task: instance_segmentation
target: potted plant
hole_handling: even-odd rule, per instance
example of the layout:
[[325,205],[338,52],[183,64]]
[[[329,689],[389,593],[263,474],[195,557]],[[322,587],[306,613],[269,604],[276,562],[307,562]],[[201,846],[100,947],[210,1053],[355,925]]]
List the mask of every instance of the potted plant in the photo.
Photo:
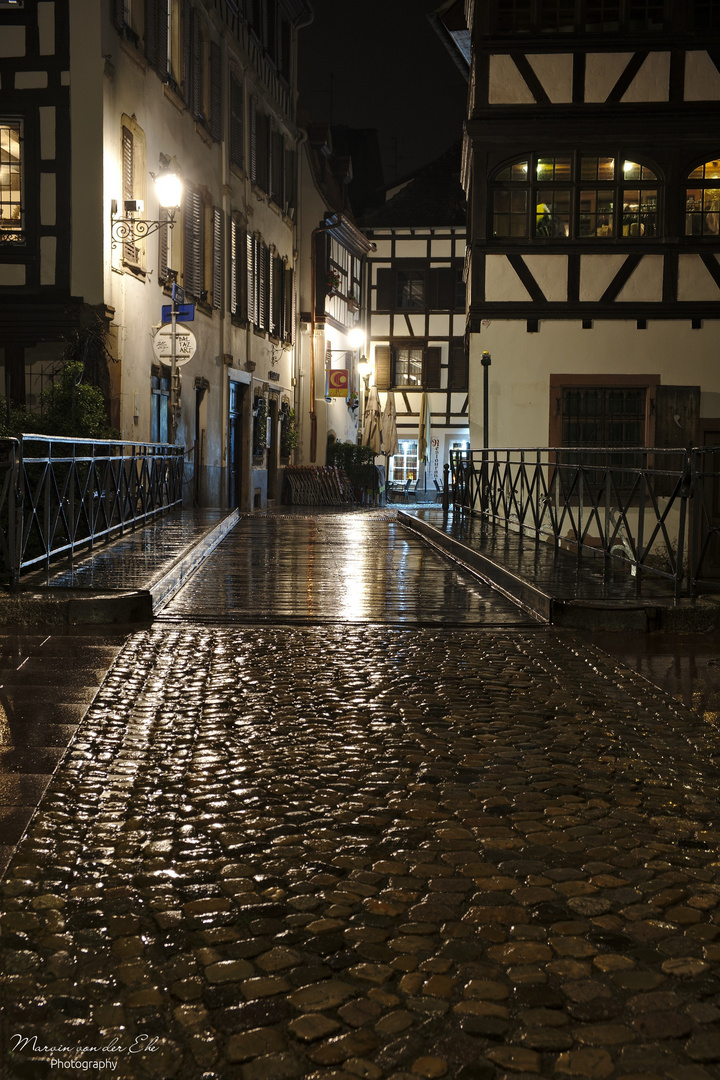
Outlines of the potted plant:
[[267,404],[265,396],[261,395],[255,398],[253,412],[254,416],[253,439],[253,457],[257,458],[262,456],[267,446]]
[[295,411],[292,407],[282,412],[282,419],[280,439],[280,454],[282,458],[289,459],[298,442],[298,434],[295,416]]
[[326,283],[327,294],[331,295],[339,292],[341,281],[339,272],[333,269],[330,269],[327,274]]

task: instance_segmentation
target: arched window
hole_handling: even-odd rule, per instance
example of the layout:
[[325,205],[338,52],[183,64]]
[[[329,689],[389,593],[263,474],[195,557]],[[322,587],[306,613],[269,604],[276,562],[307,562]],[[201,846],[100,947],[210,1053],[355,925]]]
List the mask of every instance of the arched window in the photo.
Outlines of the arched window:
[[685,236],[704,236],[717,237],[719,232],[720,216],[720,159],[705,162],[689,173],[686,195],[686,213]]
[[491,183],[492,237],[498,239],[592,239],[656,237],[659,232],[659,186],[657,174],[650,167],[619,155],[568,154],[557,156],[533,155],[500,168]]

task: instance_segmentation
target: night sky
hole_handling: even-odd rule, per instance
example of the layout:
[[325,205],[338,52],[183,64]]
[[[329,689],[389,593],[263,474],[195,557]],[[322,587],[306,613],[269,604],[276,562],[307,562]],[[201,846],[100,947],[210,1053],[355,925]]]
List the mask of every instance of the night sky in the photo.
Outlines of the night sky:
[[302,103],[314,122],[378,129],[386,184],[429,162],[460,139],[466,110],[467,84],[426,16],[440,6],[440,0],[312,0],[316,20],[299,34],[299,83]]

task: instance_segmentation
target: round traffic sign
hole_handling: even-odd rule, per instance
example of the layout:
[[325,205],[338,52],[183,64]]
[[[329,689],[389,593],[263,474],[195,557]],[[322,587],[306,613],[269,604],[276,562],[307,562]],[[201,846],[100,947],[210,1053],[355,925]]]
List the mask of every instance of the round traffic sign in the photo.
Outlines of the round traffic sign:
[[[191,360],[195,354],[197,347],[197,342],[194,333],[182,324],[177,324],[175,330],[175,360],[176,366],[182,366]],[[164,324],[156,329],[153,338],[153,351],[157,359],[172,362],[172,324]]]

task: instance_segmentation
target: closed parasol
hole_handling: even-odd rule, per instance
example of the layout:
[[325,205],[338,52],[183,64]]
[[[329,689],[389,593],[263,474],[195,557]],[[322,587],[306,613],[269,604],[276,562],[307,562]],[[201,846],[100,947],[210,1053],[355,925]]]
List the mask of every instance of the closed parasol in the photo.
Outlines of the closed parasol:
[[394,392],[388,390],[387,399],[382,414],[381,425],[381,429],[383,453],[388,457],[392,457],[398,452],[397,425],[396,411],[394,397]]
[[431,420],[430,403],[427,393],[423,392],[421,400],[418,435],[418,460],[424,462],[428,461],[430,457],[431,437]]
[[369,389],[366,398],[363,419],[363,445],[373,449],[376,454],[381,452],[381,416],[380,403],[377,390],[374,386]]

